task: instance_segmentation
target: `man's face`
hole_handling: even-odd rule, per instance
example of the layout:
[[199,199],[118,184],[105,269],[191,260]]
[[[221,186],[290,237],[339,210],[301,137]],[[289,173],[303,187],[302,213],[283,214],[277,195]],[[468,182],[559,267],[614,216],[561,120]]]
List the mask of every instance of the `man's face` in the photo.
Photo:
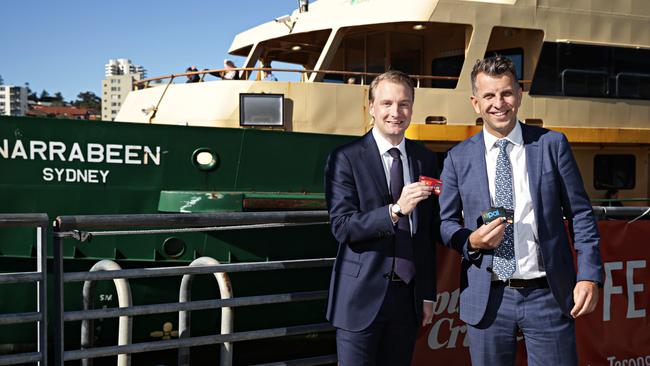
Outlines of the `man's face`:
[[381,135],[396,145],[403,139],[404,134],[410,123],[412,115],[413,99],[410,88],[404,84],[383,80],[377,86],[374,91],[374,100],[370,101],[369,106],[369,112],[374,118],[374,124],[378,129]]
[[507,136],[517,123],[517,112],[521,102],[522,92],[513,76],[509,72],[498,76],[490,76],[484,73],[479,73],[476,78],[476,90],[475,94],[471,96],[471,101],[476,113],[480,114],[483,120],[485,128],[494,135],[501,138]]

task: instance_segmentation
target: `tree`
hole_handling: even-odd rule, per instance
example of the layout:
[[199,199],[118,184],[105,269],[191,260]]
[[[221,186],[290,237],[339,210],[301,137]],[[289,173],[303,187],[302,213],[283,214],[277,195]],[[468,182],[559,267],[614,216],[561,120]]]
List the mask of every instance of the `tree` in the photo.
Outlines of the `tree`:
[[51,98],[49,93],[45,90],[43,90],[40,95],[39,99],[40,101],[44,101]]
[[97,112],[101,112],[101,98],[94,93],[90,91],[85,91],[87,92],[82,92],[77,95],[77,100],[73,104],[78,107],[91,109]]
[[27,97],[28,101],[38,102],[38,97],[36,93],[31,90],[29,82],[25,82],[24,85],[27,91]]
[[54,96],[51,100],[53,104],[54,105],[61,106],[65,105],[64,97],[63,96],[61,92],[56,92]]

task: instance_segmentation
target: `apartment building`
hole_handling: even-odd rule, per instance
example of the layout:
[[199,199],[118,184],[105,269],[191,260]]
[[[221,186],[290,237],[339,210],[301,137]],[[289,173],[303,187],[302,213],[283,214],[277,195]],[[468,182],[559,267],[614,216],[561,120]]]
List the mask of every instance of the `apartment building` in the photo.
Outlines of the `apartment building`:
[[134,81],[140,80],[146,78],[146,71],[142,66],[133,64],[129,59],[111,59],[105,66],[105,78],[102,82],[102,108],[101,115],[103,120],[111,121],[114,120],[118,112],[128,93],[132,90]]
[[25,87],[8,85],[0,85],[0,115],[15,116],[24,116],[27,111],[27,88]]

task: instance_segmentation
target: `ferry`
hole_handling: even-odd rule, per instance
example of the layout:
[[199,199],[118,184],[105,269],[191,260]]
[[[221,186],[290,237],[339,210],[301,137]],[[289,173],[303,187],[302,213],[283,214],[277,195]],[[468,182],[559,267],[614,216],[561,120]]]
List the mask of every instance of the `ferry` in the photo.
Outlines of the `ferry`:
[[[388,0],[321,0],[236,35],[230,49],[231,54],[246,58],[241,71],[244,80],[217,80],[204,71],[201,83],[184,85],[185,75],[171,75],[143,80],[125,101],[116,120],[130,122],[237,128],[250,125],[286,131],[350,135],[362,135],[371,128],[372,122],[367,110],[368,86],[374,76],[391,68],[409,73],[417,83],[413,119],[407,137],[425,142],[433,151],[444,153],[449,147],[479,131],[482,123],[469,104],[471,68],[476,60],[491,55],[506,55],[514,61],[524,94],[519,116],[524,123],[539,125],[565,133],[572,144],[590,197],[602,200],[607,190],[618,189],[621,199],[631,199],[630,204],[647,205],[643,198],[650,197],[648,156],[650,109],[650,6],[642,1],[467,0],[445,0],[397,2]],[[247,116],[245,107],[249,94],[282,99],[259,115]],[[265,71],[284,75],[295,73],[301,78],[298,82],[262,82]],[[272,69],[273,62],[295,65],[294,69]],[[267,126],[266,116],[281,116],[274,125]]]
[[[619,190],[617,201],[642,211],[648,205],[650,164],[650,4],[639,0],[417,0],[405,2],[386,0],[300,0],[296,10],[236,35],[229,54],[246,58],[235,81],[216,77],[232,70],[218,69],[166,75],[137,81],[113,123],[0,116],[0,198],[3,213],[43,212],[51,219],[81,215],[170,214],[278,212],[321,212],[325,209],[322,171],[326,157],[333,148],[369,131],[373,124],[367,109],[369,83],[379,74],[392,68],[408,73],[416,82],[414,113],[407,135],[439,154],[441,163],[448,148],[481,130],[482,122],[470,107],[470,73],[475,60],[491,55],[505,55],[513,59],[524,95],[519,115],[521,121],[562,132],[570,139],[588,193],[596,206],[613,203],[603,198],[608,190]],[[67,239],[61,253],[65,271],[87,272],[99,261],[109,259],[123,268],[185,266],[204,256],[226,263],[266,262],[334,257],[337,249],[326,222],[311,226],[262,228],[204,233],[182,232],[120,237],[74,235],[80,240]],[[586,325],[579,325],[579,353],[584,364],[612,364],[649,355],[650,331],[644,310],[648,305],[648,249],[619,249],[611,238],[650,234],[647,220],[637,220],[629,231],[627,221],[601,222],[608,280],[600,306]],[[436,359],[452,365],[469,365],[462,323],[457,318],[457,278],[443,275],[434,324],[419,336],[413,365],[426,365]],[[234,365],[259,364],[334,353],[332,332],[303,334],[274,340],[236,343]],[[329,268],[256,274],[232,273],[232,289],[237,296],[327,289]],[[324,322],[324,300],[259,310],[255,307],[236,309],[235,331]],[[37,252],[32,231],[1,229],[0,264],[4,272],[18,272],[34,266]],[[133,343],[179,338],[177,313],[149,315],[133,324]],[[130,282],[133,305],[177,301],[181,278]],[[37,349],[34,325],[10,324],[0,336],[0,358]],[[2,284],[2,297],[20,300],[0,302],[0,313],[26,313],[38,299],[32,286]],[[94,346],[116,345],[117,317],[94,321]],[[626,346],[602,334],[626,305],[628,324],[615,334],[635,335],[635,340]],[[118,298],[112,282],[98,282],[94,303],[97,308],[118,308]],[[80,348],[79,322],[66,323],[64,340],[50,330],[50,340],[72,350]],[[176,364],[176,352],[133,353],[133,364]],[[221,317],[214,312],[195,316],[192,335],[214,334]],[[66,284],[64,310],[82,310],[82,283]],[[218,348],[205,346],[194,352],[191,365],[216,364]],[[209,299],[219,291],[210,279],[199,279],[196,299]],[[440,248],[439,270],[454,275],[456,257]],[[49,247],[47,267],[57,269],[56,251]],[[595,350],[593,337],[607,339],[601,351]],[[308,364],[334,364],[334,359],[311,359]],[[97,360],[97,364],[115,364],[115,356]],[[187,83],[187,76],[199,75],[198,82]],[[629,314],[646,322],[629,323]],[[56,292],[47,299],[50,306],[57,301]],[[264,80],[270,72],[282,81]],[[613,248],[630,254],[615,257]]]

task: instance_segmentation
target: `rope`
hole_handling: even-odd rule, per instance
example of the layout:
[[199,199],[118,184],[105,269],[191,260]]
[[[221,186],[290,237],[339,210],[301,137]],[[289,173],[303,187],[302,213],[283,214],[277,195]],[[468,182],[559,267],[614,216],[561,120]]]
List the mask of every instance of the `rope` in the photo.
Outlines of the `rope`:
[[130,230],[98,231],[84,231],[76,230],[65,232],[53,233],[57,237],[70,237],[81,242],[90,241],[95,236],[128,235],[164,234],[173,233],[199,232],[218,231],[253,229],[260,229],[284,227],[291,227],[328,224],[327,220],[322,222],[300,223],[280,223],[258,224],[243,225],[223,226],[188,228],[164,229],[152,229]]
[[639,216],[630,221],[628,221],[628,224],[632,223],[642,218],[649,213],[650,213],[650,206],[646,211]]

